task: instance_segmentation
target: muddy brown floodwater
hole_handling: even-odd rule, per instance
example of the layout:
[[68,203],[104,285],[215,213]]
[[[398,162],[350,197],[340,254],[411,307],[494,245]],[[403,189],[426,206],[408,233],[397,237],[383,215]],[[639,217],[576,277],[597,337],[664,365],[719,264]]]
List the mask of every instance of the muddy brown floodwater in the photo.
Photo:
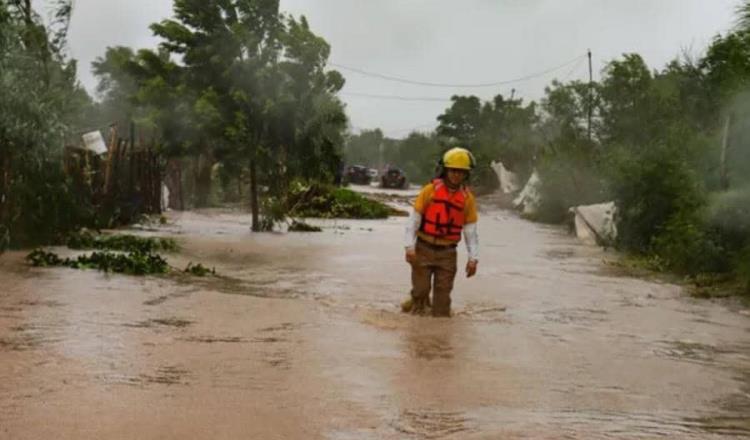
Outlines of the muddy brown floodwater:
[[[423,318],[400,314],[397,307],[408,291],[409,271],[401,247],[403,220],[319,222],[327,228],[320,234],[250,234],[248,215],[223,211],[171,214],[172,223],[156,233],[175,236],[185,250],[168,258],[176,268],[192,261],[215,267],[220,276],[202,279],[178,276],[140,278],[66,269],[36,269],[25,266],[21,252],[0,256],[0,438],[5,439],[614,439],[721,439],[750,437],[750,320],[732,303],[690,299],[675,285],[618,276],[601,263],[607,252],[581,246],[561,230],[528,223],[502,210],[487,210],[480,221],[482,253],[478,277],[457,279],[453,319]],[[458,264],[466,261],[462,248]]]

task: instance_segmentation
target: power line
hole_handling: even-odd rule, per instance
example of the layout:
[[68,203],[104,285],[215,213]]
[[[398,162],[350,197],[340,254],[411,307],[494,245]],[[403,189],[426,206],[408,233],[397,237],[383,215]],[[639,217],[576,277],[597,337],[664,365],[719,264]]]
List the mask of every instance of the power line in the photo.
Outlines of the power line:
[[[369,93],[351,92],[340,92],[339,94],[343,96],[347,96],[368,98],[388,100],[406,101],[425,102],[441,102],[445,103],[454,101],[452,98],[428,97],[415,97],[396,95],[373,94]],[[482,100],[491,100],[493,97],[487,98],[479,96],[478,98]],[[515,92],[519,92],[520,91],[514,88]],[[580,67],[580,64],[576,67]]]
[[372,72],[357,68],[334,63],[330,63],[331,66],[341,69],[357,73],[361,75],[382,79],[382,80],[429,87],[458,88],[474,88],[493,87],[520,82],[540,77],[565,67],[587,56],[588,55],[581,55],[562,64],[546,70],[525,76],[509,80],[498,81],[490,83],[470,84],[459,84],[437,83],[421,81],[417,81],[399,77]]
[[339,94],[346,96],[380,99],[388,100],[409,101],[437,102],[449,102],[452,100],[449,98],[425,97],[409,97],[394,95],[385,95],[373,94],[350,92],[342,92]]
[[379,129],[382,131],[387,131],[391,133],[399,133],[419,131],[421,129],[425,129],[429,128],[433,130],[438,126],[437,122],[428,123],[408,128],[396,129],[392,130],[380,128],[370,128],[355,126],[351,126],[351,128],[360,132],[365,131],[374,131],[375,129]]
[[397,133],[412,132],[420,131],[420,129],[425,129],[429,128],[433,130],[438,126],[437,122],[432,122],[434,123],[424,124],[410,128],[406,128],[393,130],[388,130],[393,133]]
[[582,58],[581,59],[568,73],[563,79],[562,82],[567,82],[574,73],[582,66],[586,59]]

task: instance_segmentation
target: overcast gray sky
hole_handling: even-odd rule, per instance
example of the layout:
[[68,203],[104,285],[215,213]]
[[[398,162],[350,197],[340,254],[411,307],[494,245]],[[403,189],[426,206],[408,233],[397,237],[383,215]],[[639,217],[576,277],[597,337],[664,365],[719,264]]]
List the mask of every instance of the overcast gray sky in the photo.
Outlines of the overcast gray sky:
[[[659,68],[684,51],[699,55],[717,33],[728,31],[734,23],[733,12],[739,0],[354,0],[281,0],[281,10],[298,16],[304,13],[315,32],[325,38],[332,47],[331,63],[369,72],[421,82],[449,84],[477,84],[496,83],[532,75],[580,58],[549,74],[515,83],[483,88],[431,87],[387,81],[340,68],[348,81],[342,94],[354,130],[380,127],[391,137],[404,137],[411,129],[430,130],[436,125],[435,119],[447,106],[452,94],[474,94],[486,99],[500,93],[508,96],[515,87],[517,97],[539,100],[545,87],[552,79],[586,79],[588,74],[584,56],[589,47],[593,53],[595,77],[606,62],[626,52],[639,52],[652,68]],[[107,46],[154,47],[158,43],[147,26],[171,15],[171,0],[76,0],[70,32],[71,55],[79,61],[79,78],[92,93],[96,82],[90,72],[91,61],[103,54]],[[420,101],[393,100],[362,96],[362,94],[435,99]]]

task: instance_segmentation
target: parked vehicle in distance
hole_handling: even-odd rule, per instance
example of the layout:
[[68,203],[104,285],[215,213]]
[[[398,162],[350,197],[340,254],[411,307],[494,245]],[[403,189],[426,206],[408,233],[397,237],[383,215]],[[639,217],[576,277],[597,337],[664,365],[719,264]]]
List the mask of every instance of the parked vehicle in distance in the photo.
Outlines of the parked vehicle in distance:
[[396,167],[390,167],[382,174],[380,181],[380,186],[383,188],[391,188],[404,189],[408,188],[408,181],[404,172],[400,169]]
[[367,167],[359,165],[351,165],[346,168],[344,176],[344,181],[347,183],[361,185],[369,185],[371,181],[371,177],[369,173],[369,169]]

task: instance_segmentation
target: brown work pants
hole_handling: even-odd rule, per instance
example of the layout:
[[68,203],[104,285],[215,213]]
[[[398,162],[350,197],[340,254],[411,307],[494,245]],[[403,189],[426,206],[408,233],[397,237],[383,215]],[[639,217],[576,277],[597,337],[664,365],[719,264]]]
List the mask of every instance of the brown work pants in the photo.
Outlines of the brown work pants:
[[451,294],[457,270],[457,252],[455,247],[441,247],[433,246],[417,241],[416,248],[416,261],[412,266],[412,289],[411,294],[413,301],[414,311],[418,313],[425,310],[429,303],[430,290],[433,292],[432,309],[432,316],[450,316]]

